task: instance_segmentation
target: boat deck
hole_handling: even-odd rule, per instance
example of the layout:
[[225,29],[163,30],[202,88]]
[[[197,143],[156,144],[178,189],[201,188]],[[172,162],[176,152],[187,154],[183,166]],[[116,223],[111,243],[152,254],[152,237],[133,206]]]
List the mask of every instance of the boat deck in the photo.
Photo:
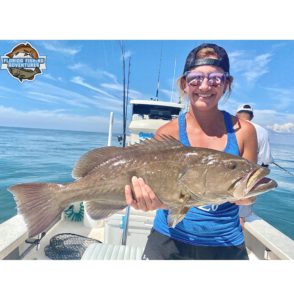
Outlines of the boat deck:
[[[62,220],[56,224],[46,235],[41,241],[40,245],[38,250],[35,248],[30,251],[23,259],[28,260],[51,260],[45,255],[44,248],[50,243],[50,239],[57,234],[64,233],[71,233],[80,235],[101,241],[103,243],[105,239],[105,225],[103,221],[102,221],[93,228],[86,227],[81,223],[74,222],[66,220]],[[249,249],[247,249],[249,256],[249,260],[258,260],[258,257]],[[117,244],[117,240],[114,243],[109,245]],[[141,244],[142,249],[143,245]],[[147,240],[147,233],[146,238]]]
[[44,248],[50,244],[50,239],[54,236],[61,233],[72,233],[98,240],[103,242],[104,238],[104,222],[102,221],[93,228],[86,227],[82,223],[65,220],[62,220],[56,224],[44,237],[41,241],[38,250],[35,248],[31,250],[28,254],[24,256],[23,260],[51,260],[45,255]]
[[[119,246],[123,249],[121,245],[122,237],[122,229],[124,221],[125,211],[120,212],[103,221],[95,221],[88,219],[86,214],[83,222],[74,222],[63,218],[50,228],[40,243],[37,250],[36,245],[32,248],[30,244],[26,243],[27,235],[26,226],[21,216],[17,215],[0,226],[0,259],[48,260],[50,259],[45,255],[44,248],[50,244],[50,239],[57,234],[68,233],[82,236],[101,241],[103,244],[103,251],[108,247]],[[294,259],[294,241],[254,214],[245,221],[244,231],[245,241],[250,260],[283,260]],[[131,209],[127,238],[127,246],[130,247],[144,249],[148,236],[153,224],[154,212],[145,213]],[[78,248],[80,244],[76,242]],[[31,251],[26,251],[31,247]]]

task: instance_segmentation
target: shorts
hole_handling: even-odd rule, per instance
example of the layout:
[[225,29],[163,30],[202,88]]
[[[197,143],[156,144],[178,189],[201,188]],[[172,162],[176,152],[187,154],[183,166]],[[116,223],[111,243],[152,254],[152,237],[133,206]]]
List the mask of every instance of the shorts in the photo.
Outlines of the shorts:
[[196,246],[188,244],[175,240],[156,231],[153,228],[148,238],[146,246],[142,256],[142,260],[249,260],[248,255],[244,242],[240,245],[236,246],[219,246],[215,247],[209,246]]

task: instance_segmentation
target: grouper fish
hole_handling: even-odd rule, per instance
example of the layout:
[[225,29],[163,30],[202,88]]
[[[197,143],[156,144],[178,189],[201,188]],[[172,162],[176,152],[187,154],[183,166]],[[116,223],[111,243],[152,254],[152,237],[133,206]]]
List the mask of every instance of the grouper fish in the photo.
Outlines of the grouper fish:
[[29,183],[19,184],[9,187],[9,191],[13,194],[16,201],[19,213],[22,214],[27,225],[30,238],[42,232],[58,219],[66,207],[74,202],[85,201],[86,210],[90,217],[96,220],[105,218],[127,206],[124,194],[124,185],[130,185],[132,176],[142,177],[147,184],[152,188],[161,201],[169,207],[168,221],[169,226],[173,227],[184,218],[188,210],[193,206],[214,205],[258,195],[277,187],[277,182],[265,177],[270,171],[241,157],[210,149],[194,147],[186,147],[174,138],[164,136],[161,140],[151,139],[124,148],[111,146],[91,150],[82,156],[73,169],[72,175],[76,180],[71,183],[64,184],[52,183]]

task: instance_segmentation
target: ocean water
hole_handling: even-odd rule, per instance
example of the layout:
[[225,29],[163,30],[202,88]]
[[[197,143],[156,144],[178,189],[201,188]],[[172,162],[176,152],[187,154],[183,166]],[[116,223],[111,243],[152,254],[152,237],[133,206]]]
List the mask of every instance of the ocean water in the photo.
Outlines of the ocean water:
[[[73,180],[71,176],[72,168],[81,155],[94,148],[106,146],[108,139],[108,134],[57,130],[0,127],[0,224],[17,213],[15,202],[11,194],[6,188],[17,183],[34,182],[69,182]],[[113,134],[112,144],[118,146],[117,138]]]
[[[7,187],[18,183],[31,182],[68,182],[72,181],[71,172],[74,165],[81,155],[94,148],[105,146],[108,138],[108,134],[69,131],[0,127],[0,224],[17,213],[15,202],[11,193],[7,191]],[[270,177],[276,180],[279,186],[278,188],[263,195],[259,196],[253,207],[254,212],[288,236],[294,239],[294,177],[292,177],[272,164]],[[276,162],[294,174],[294,135],[271,133],[270,138],[273,156]],[[118,146],[117,138],[114,134],[112,144]]]

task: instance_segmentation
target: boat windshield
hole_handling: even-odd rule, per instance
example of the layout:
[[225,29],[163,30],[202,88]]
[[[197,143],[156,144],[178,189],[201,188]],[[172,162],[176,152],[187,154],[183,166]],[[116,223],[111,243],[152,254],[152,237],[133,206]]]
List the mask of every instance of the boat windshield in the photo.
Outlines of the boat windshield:
[[140,116],[144,119],[157,119],[170,120],[178,116],[180,112],[181,108],[164,106],[152,105],[145,105],[139,104],[141,105],[133,105],[133,116],[135,115]]

